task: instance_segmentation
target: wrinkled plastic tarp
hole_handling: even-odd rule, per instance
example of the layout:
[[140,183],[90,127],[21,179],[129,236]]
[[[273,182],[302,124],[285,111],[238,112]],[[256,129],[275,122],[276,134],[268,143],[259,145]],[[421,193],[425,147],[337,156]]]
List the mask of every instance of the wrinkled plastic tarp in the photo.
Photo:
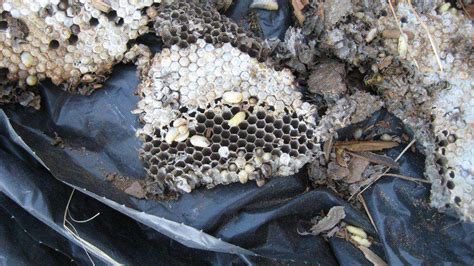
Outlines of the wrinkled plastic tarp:
[[[131,112],[139,101],[134,92],[138,83],[135,67],[128,65],[117,66],[104,89],[87,97],[65,93],[47,82],[40,85],[43,106],[40,112],[15,106],[4,108],[0,113],[0,232],[0,264],[8,264],[44,262],[49,264],[90,263],[82,243],[66,230],[63,225],[66,206],[71,193],[75,189],[69,208],[72,217],[77,220],[85,220],[99,213],[101,214],[87,223],[72,223],[79,236],[96,248],[88,252],[95,264],[123,263],[128,264],[213,264],[302,263],[332,265],[339,264],[369,264],[361,252],[345,240],[333,238],[327,242],[321,236],[301,236],[297,234],[297,224],[329,210],[332,206],[345,205],[346,222],[361,227],[378,241],[370,248],[391,264],[450,263],[473,264],[473,225],[460,222],[429,207],[429,185],[387,177],[383,178],[363,194],[377,229],[373,228],[365,213],[356,210],[328,189],[307,190],[308,181],[306,168],[296,176],[272,178],[263,188],[258,188],[254,183],[219,186],[211,190],[199,189],[182,196],[179,200],[159,202],[136,199],[112,187],[106,179],[106,174],[117,173],[132,178],[144,178],[145,173],[137,155],[141,143],[135,136],[135,131],[141,124]],[[424,157],[409,150],[400,160],[401,168],[398,173],[423,179]],[[390,133],[400,135],[402,126],[386,112],[380,112],[358,126],[364,128],[381,120],[394,122]],[[64,148],[51,145],[56,132],[64,142]],[[388,155],[395,158],[404,147],[389,150]],[[341,136],[352,136],[353,127],[340,131]],[[290,10],[280,0],[284,13]],[[259,11],[273,17],[268,11]],[[279,32],[277,26],[270,32]]]

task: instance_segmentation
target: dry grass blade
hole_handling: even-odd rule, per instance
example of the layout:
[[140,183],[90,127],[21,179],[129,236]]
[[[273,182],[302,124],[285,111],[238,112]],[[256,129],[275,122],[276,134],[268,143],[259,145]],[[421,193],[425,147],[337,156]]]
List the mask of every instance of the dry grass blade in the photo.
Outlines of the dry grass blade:
[[347,152],[352,156],[365,159],[368,161],[372,163],[381,165],[389,167],[393,169],[397,169],[399,168],[399,164],[388,156],[375,154],[370,152],[349,152],[351,151]]
[[378,233],[378,230],[372,217],[370,213],[366,204],[365,200],[361,194],[360,195],[359,193],[358,198],[364,208],[365,211],[370,221],[377,233]]
[[305,18],[305,17],[302,12],[303,8],[309,3],[309,0],[293,0],[291,1],[293,8],[295,17],[296,17],[300,25],[303,25]]
[[387,173],[386,173],[381,176],[390,176],[400,178],[409,181],[425,183],[427,183],[431,184],[431,181],[423,179],[415,178],[407,176],[397,174]]
[[331,135],[329,139],[324,143],[323,147],[324,157],[326,161],[327,162],[328,162],[330,158],[330,154],[333,146],[333,136]]
[[355,152],[372,151],[379,151],[381,150],[395,147],[399,145],[399,143],[394,141],[346,141],[342,142],[336,142],[335,145],[336,148],[345,149],[349,151]]
[[418,14],[412,5],[411,0],[408,0],[408,3],[411,9],[423,28],[426,32],[432,48],[435,55],[435,58],[440,69],[440,73],[444,73],[441,60],[440,59],[435,43],[429,31],[428,27],[424,21],[420,18]]
[[339,165],[343,167],[347,167],[347,164],[345,160],[344,161],[344,156],[345,152],[344,149],[340,148],[336,148],[336,161]]

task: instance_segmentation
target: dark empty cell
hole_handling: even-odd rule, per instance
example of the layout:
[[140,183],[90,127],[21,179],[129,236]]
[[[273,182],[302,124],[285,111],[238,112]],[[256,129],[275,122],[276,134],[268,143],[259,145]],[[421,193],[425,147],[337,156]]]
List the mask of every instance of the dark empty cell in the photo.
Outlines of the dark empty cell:
[[192,156],[187,156],[185,160],[186,163],[188,164],[192,164],[194,162],[194,158],[193,160]]
[[252,159],[253,157],[253,152],[247,152],[244,157],[244,159],[248,161]]
[[232,107],[231,110],[232,115],[234,115],[241,111],[242,110],[238,107]]
[[220,159],[220,155],[216,152],[214,152],[210,155],[210,159],[216,161]]
[[186,164],[184,161],[179,161],[175,163],[175,165],[176,167],[185,168]]
[[304,123],[300,123],[298,127],[298,130],[301,134],[302,133],[306,132],[307,128],[307,127]]
[[68,38],[68,42],[71,46],[72,45],[76,44],[78,40],[78,36],[74,34],[73,34]]
[[298,151],[294,150],[291,150],[289,154],[291,157],[298,157],[299,153],[298,155]]
[[184,48],[183,49],[188,47],[190,45],[186,42],[188,41],[182,40],[181,39],[178,43],[178,45],[180,48]]
[[307,150],[305,146],[301,146],[298,148],[298,152],[301,154],[306,154]]
[[245,147],[246,143],[246,140],[242,139],[240,139],[237,141],[237,145],[240,147]]
[[214,168],[218,166],[219,164],[219,162],[217,161],[212,161],[211,163],[211,167]]
[[292,127],[292,128],[297,129],[299,125],[299,120],[295,119],[293,119],[290,124]]
[[221,141],[221,136],[214,134],[211,139],[212,142],[215,143],[220,143]]
[[158,158],[162,161],[166,161],[170,158],[169,157],[168,153],[162,152],[161,151],[158,155]]
[[447,183],[447,188],[451,190],[454,189],[455,185],[453,181],[449,180]]
[[[204,148],[202,152],[202,153],[204,156],[208,156],[212,153],[213,150],[214,152],[213,146],[218,146],[217,144],[213,144],[211,147],[211,148]],[[212,148],[212,151],[211,150]]]
[[280,138],[284,135],[283,134],[282,130],[275,130],[273,133],[276,138]]
[[89,24],[92,26],[97,26],[99,23],[98,19],[97,19],[93,17],[89,20]]
[[282,129],[283,133],[285,134],[289,134],[291,129],[292,128],[288,125],[284,125]]
[[201,161],[203,158],[203,156],[201,152],[195,152],[193,155],[193,159],[197,161]]
[[[202,164],[210,164],[211,163],[211,159],[210,158],[206,156],[207,157],[203,157],[202,162]],[[207,168],[206,170],[208,170]]]
[[263,120],[258,120],[256,124],[257,128],[264,128],[266,124]]
[[446,140],[442,140],[440,141],[439,141],[438,145],[440,146],[444,146],[443,147],[448,145],[448,141]]
[[238,134],[239,138],[242,139],[246,139],[247,135],[248,135],[246,131],[239,131]]
[[53,40],[51,41],[50,41],[49,45],[49,49],[53,49],[52,50],[59,48],[59,42],[57,40]]
[[176,154],[178,152],[176,148],[172,148],[172,147],[167,151],[171,154]]
[[237,127],[231,127],[229,131],[230,131],[231,134],[237,134],[239,132],[239,128]]
[[[153,138],[149,135],[147,134],[145,134],[145,142],[151,142]],[[0,68],[0,75],[2,73]]]
[[289,145],[284,145],[281,147],[281,151],[284,153],[288,153],[292,150],[291,149]]
[[256,115],[258,119],[265,119],[266,115],[267,114],[263,111],[258,111]]
[[149,162],[151,163],[149,164],[155,165],[159,163],[161,161],[157,158],[159,157],[153,156]]
[[230,143],[231,142],[227,139],[223,139],[220,144],[222,145],[220,146],[228,146]]
[[232,151],[236,151],[238,147],[237,144],[233,143],[229,145],[229,150]]
[[0,21],[0,30],[6,30],[8,27],[8,22],[6,21]]
[[145,154],[144,157],[144,159],[142,160],[146,161],[150,161],[152,157],[153,156],[149,154]]
[[302,135],[298,140],[298,141],[300,144],[304,144],[307,140],[306,136],[304,135]]
[[452,179],[453,177],[454,179],[455,175],[454,171],[450,170],[449,175]]
[[238,142],[236,141],[239,139],[237,135],[233,134],[231,134],[229,138],[229,141],[232,143]]
[[228,130],[224,130],[223,132],[222,130],[221,137],[225,139],[226,139],[230,138],[231,134]]
[[268,123],[273,123],[275,120],[273,116],[266,116],[265,118],[265,122]]
[[248,117],[247,121],[249,124],[253,124],[257,123],[257,117],[256,117],[252,115]]
[[199,167],[203,166],[201,165],[203,164],[199,161],[193,160],[193,165]]
[[296,141],[292,141],[291,140],[290,145],[292,149],[297,149],[299,147],[299,143]]
[[272,133],[274,131],[274,127],[270,124],[269,124],[265,126],[265,131],[268,133]]
[[193,154],[194,152],[194,148],[188,147],[185,149],[185,152],[189,154]]
[[255,136],[259,139],[263,138],[265,136],[265,132],[262,130],[257,130],[257,133],[256,131]]
[[179,170],[175,170],[173,174],[175,176],[181,176],[183,173],[183,171]]
[[107,16],[107,17],[110,21],[114,21],[115,20],[117,16],[117,12],[115,10],[111,10],[113,11],[108,12],[106,16]]
[[273,142],[274,138],[272,134],[265,134],[264,139],[266,142]]
[[150,173],[154,175],[156,175],[158,173],[158,169],[157,166],[154,166],[150,167]]
[[233,116],[231,112],[225,111],[227,112],[223,112],[222,116],[224,120],[230,120]]
[[225,164],[226,163],[228,159],[226,158],[220,158],[219,161],[220,164]]
[[156,154],[160,152],[160,149],[155,147],[151,149],[150,152],[152,155]]
[[252,134],[253,135],[248,135],[246,139],[248,143],[254,143],[256,139],[256,137]]
[[460,206],[461,200],[461,198],[457,196],[454,198],[455,203],[459,206]]
[[200,125],[197,125],[195,129],[197,133],[202,134],[206,131],[206,126],[202,124],[198,124]]
[[174,11],[171,13],[171,18],[175,19],[179,17],[180,14],[178,13],[180,12]]
[[310,140],[313,136],[313,132],[314,134],[313,130],[309,129],[310,130],[307,130],[306,135]]
[[215,116],[214,112],[210,111],[205,113],[205,117],[208,119],[213,119]]
[[278,149],[274,149],[271,153],[272,155],[277,156],[281,156],[282,152]]
[[189,35],[187,39],[187,42],[190,44],[196,43],[197,39],[194,35]]
[[186,147],[186,144],[181,142],[179,143],[178,143],[176,147],[178,151],[184,151]]
[[206,120],[206,116],[202,114],[198,114],[196,118],[197,122],[200,123],[204,123]]
[[307,142],[306,147],[307,145],[307,147],[310,151],[313,150],[314,146],[314,144],[310,142]]
[[256,127],[252,125],[253,126],[249,126],[247,130],[248,133],[251,134],[255,134],[257,130],[257,129]]
[[213,119],[214,123],[218,125],[222,124],[224,120],[223,119],[221,116],[215,116]]
[[170,40],[170,44],[173,45],[177,44],[178,42],[179,44],[180,38],[176,36],[173,36]]
[[266,143],[263,148],[264,152],[271,152],[273,150],[273,146],[271,144],[267,143]]
[[266,142],[262,139],[257,139],[255,142],[256,147],[263,147],[265,143]]
[[285,144],[289,144],[291,140],[291,137],[287,135],[284,135],[282,138]]
[[251,143],[247,143],[245,146],[245,150],[248,152],[252,152],[255,148],[255,145]]
[[291,121],[291,117],[287,115],[286,114],[283,118],[283,123],[285,124],[289,124]]
[[290,135],[290,136],[295,137],[296,137],[300,134],[298,134],[298,130],[291,130]]
[[143,147],[143,149],[145,152],[149,152],[153,147],[154,146],[150,143],[145,143]]
[[205,120],[207,121],[203,124],[207,127],[205,128],[211,128],[215,125],[214,124],[213,120]]
[[229,130],[231,128],[228,123],[227,121],[224,121],[222,125],[221,125],[224,130]]
[[216,126],[213,127],[213,131],[214,135],[219,134],[221,134],[223,130],[221,126],[214,125]]

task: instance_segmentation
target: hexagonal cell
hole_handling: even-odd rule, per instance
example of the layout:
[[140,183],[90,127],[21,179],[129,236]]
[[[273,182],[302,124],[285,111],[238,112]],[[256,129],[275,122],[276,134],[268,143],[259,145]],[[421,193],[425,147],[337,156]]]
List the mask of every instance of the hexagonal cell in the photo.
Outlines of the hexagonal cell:
[[256,139],[255,143],[256,147],[263,147],[265,143],[266,142],[262,139]]
[[206,120],[204,124],[206,128],[212,128],[214,125],[214,121],[212,120]]
[[289,134],[291,129],[291,126],[287,125],[284,125],[282,128],[283,133],[285,134]]
[[290,146],[285,144],[286,145],[282,145],[281,148],[280,148],[283,153],[289,153],[291,150]]
[[283,120],[278,119],[276,120],[275,120],[273,124],[276,129],[281,129],[283,126],[284,125]]
[[247,143],[245,146],[245,150],[248,152],[253,152],[254,148],[255,150],[255,145],[251,143]]
[[197,122],[200,123],[204,123],[206,120],[206,116],[203,114],[198,114],[196,117]]
[[203,157],[202,161],[201,159],[202,164],[207,165],[205,164],[210,164],[211,162],[211,158],[210,160],[209,156],[204,156],[206,157]]
[[265,118],[265,122],[269,124],[273,123],[275,122],[275,118],[272,116],[266,116]]
[[193,154],[195,150],[195,149],[191,147],[187,147],[185,150],[185,152],[189,154]]
[[256,124],[257,128],[264,128],[266,125],[265,121],[263,120],[258,120]]
[[186,144],[181,142],[182,143],[178,143],[176,148],[177,148],[178,151],[184,151],[186,147]]
[[167,161],[169,158],[169,154],[165,152],[160,152],[158,155],[158,159],[162,161]]
[[282,152],[281,153],[280,149],[277,148],[275,149],[271,152],[272,155],[277,156],[281,156]]
[[182,168],[184,169],[186,167],[186,163],[183,161],[179,161],[175,163],[175,167]]
[[216,134],[214,134],[211,139],[212,143],[220,143],[222,139],[220,135]]
[[234,152],[238,149],[238,145],[235,143],[233,143],[229,145],[229,149],[230,151],[234,151]]
[[195,128],[196,133],[201,134],[203,134],[205,132],[206,128],[207,127],[203,124],[198,124]]
[[298,149],[298,152],[301,154],[306,154],[307,150],[308,149],[304,146],[300,146]]
[[247,121],[249,125],[253,125],[253,124],[257,123],[258,120],[256,116],[252,115],[250,115],[247,119]]
[[233,116],[231,112],[225,111],[224,113],[223,111],[222,118],[225,120],[230,120]]
[[283,120],[282,120],[284,124],[290,124],[291,120],[291,117],[287,115],[286,114],[283,118]]
[[161,141],[159,140],[154,140],[150,143],[155,147],[158,147],[161,143]]
[[239,129],[243,130],[247,129],[249,125],[247,121],[242,121],[238,126]]
[[265,143],[267,144],[264,144],[263,149],[264,152],[271,152],[273,149],[273,145],[269,143]]
[[299,125],[299,120],[297,119],[292,119],[290,123],[290,124],[293,129],[297,129]]
[[236,114],[242,110],[238,107],[236,106],[234,107],[232,107],[230,111],[231,111],[232,115],[232,116]]
[[255,135],[251,134],[247,135],[246,139],[248,143],[254,143],[256,139]]
[[240,147],[245,147],[246,143],[246,140],[244,139],[240,139],[237,141],[237,145]]
[[291,137],[288,135],[284,135],[282,138],[285,144],[289,144],[291,140]]
[[290,145],[292,149],[296,149],[300,146],[299,145],[298,141],[292,141],[291,140]]
[[200,152],[196,151],[193,155],[193,159],[196,161],[201,161],[203,158],[203,154]]
[[175,148],[169,148],[168,151],[170,154],[176,154],[177,153],[177,149]]
[[143,145],[143,149],[145,152],[149,152],[153,147],[154,146],[150,143],[146,143]]
[[265,134],[264,139],[265,141],[270,143],[274,141],[274,137],[273,134]]
[[257,130],[255,134],[255,137],[256,135],[257,139],[260,139],[264,137],[265,135],[265,131],[261,130]]
[[237,127],[231,127],[229,131],[230,131],[231,134],[237,134],[239,132],[239,128]]
[[283,131],[278,129],[273,132],[273,133],[276,138],[281,138],[283,135]]
[[310,140],[313,136],[313,132],[314,134],[313,130],[309,129],[306,131],[306,135]]
[[152,165],[158,164],[160,161],[157,156],[153,156],[149,161]]
[[293,151],[290,151],[289,155],[292,157],[297,157],[299,155],[297,151],[295,150],[291,150]]
[[267,124],[265,127],[265,131],[268,133],[272,133],[274,130],[274,128],[272,124]]
[[229,141],[232,143],[238,142],[236,141],[239,139],[237,135],[235,134],[231,134],[229,138]]
[[301,134],[302,133],[306,132],[307,128],[306,124],[302,123],[301,122],[298,126],[298,130]]
[[231,133],[227,130],[223,130],[220,135],[222,135],[220,136],[224,139],[228,139],[231,135]]
[[194,160],[192,157],[193,156],[187,156],[185,160],[186,163],[189,164],[193,164]]
[[208,111],[205,113],[205,117],[210,120],[211,120],[213,119],[215,115],[214,112],[210,111]]
[[[212,147],[215,146],[220,146],[217,144],[213,144],[211,147],[211,148],[206,147],[208,148],[203,148],[202,152],[203,156],[208,156],[212,153],[212,149],[211,151]],[[218,150],[218,147],[217,148]]]
[[156,154],[160,152],[160,149],[158,148],[152,148],[150,152],[152,155]]
[[302,135],[298,140],[298,141],[300,144],[304,144],[307,140],[306,136],[304,135]]
[[215,116],[213,120],[216,125],[219,125],[223,123],[224,119],[220,116]]
[[263,111],[258,111],[256,115],[257,117],[257,118],[261,120],[261,119],[265,119],[266,115],[267,114]]
[[210,155],[210,159],[214,161],[216,161],[220,159],[220,157],[219,153],[215,152],[214,152]]
[[298,130],[291,130],[290,132],[290,136],[293,137],[297,137],[299,135]]
[[211,164],[210,164],[212,168],[214,168],[218,166],[219,164],[219,162],[217,161],[211,161]]
[[151,166],[150,169],[150,173],[154,175],[158,174],[158,170],[157,166]]

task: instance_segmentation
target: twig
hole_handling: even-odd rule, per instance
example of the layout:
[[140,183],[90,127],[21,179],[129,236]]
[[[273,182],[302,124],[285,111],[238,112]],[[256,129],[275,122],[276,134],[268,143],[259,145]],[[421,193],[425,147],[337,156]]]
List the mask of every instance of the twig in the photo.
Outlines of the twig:
[[[387,168],[383,173],[379,175],[371,182],[365,186],[362,190],[357,193],[352,195],[349,199],[350,201],[354,195],[358,195],[357,196],[361,194],[365,191],[373,184],[379,180],[382,176],[386,175],[391,168]],[[398,156],[395,160],[396,163],[406,152],[416,141],[414,138],[404,149]]]
[[417,182],[427,183],[431,184],[431,181],[418,178],[415,178],[407,176],[396,174],[391,173],[387,173],[382,176],[390,176],[399,178],[410,181]]
[[419,16],[418,14],[412,5],[411,0],[408,0],[408,3],[411,9],[416,17],[420,22],[421,26],[423,27],[427,34],[432,48],[434,52],[435,56],[435,58],[439,66],[441,74],[443,74],[444,73],[440,57],[436,48],[436,46],[432,37],[427,26],[424,22]]
[[363,199],[363,195],[359,194],[358,197],[359,200],[364,208],[367,215],[376,232],[378,233],[378,230],[372,217],[369,211],[364,198]]

